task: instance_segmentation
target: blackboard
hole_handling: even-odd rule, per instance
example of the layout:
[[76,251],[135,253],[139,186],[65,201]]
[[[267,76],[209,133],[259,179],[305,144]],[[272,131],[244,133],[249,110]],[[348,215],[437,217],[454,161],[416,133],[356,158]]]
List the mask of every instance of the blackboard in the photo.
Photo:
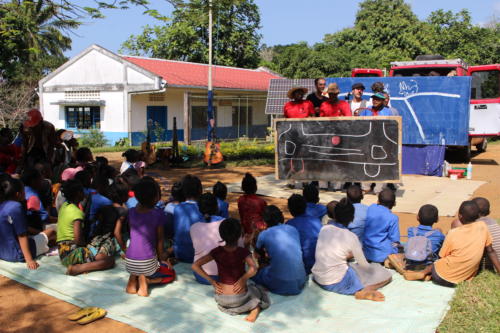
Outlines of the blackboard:
[[401,173],[401,116],[380,116],[378,117],[343,117],[321,118],[287,119],[275,119],[276,168],[276,178],[309,181],[315,180],[357,182],[365,181],[380,182],[399,182]]

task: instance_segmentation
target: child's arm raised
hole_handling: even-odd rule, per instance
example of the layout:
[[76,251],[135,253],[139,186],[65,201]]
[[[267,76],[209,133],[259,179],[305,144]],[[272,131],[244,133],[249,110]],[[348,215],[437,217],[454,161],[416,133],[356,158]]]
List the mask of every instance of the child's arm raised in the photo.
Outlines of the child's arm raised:
[[485,250],[495,269],[498,275],[500,275],[500,262],[499,260],[496,252],[490,244],[489,246],[487,246]]
[[246,289],[247,281],[257,273],[257,268],[255,262],[252,257],[252,255],[250,255],[245,258],[245,261],[248,267],[248,269],[244,275],[234,284],[233,289],[234,293],[239,293]]
[[73,221],[73,222],[74,242],[79,246],[86,246],[85,240],[83,235],[82,226],[82,220],[78,219]]
[[39,266],[39,265],[33,258],[30,251],[29,246],[29,240],[27,234],[21,234],[23,235],[18,235],[18,239],[21,249],[22,252],[26,262],[28,269],[32,270],[36,270]]
[[222,287],[205,272],[202,267],[205,264],[215,259],[209,254],[207,254],[199,259],[193,263],[191,267],[193,271],[205,279],[210,282],[210,283],[214,288],[216,292],[216,293],[221,294],[222,292]]

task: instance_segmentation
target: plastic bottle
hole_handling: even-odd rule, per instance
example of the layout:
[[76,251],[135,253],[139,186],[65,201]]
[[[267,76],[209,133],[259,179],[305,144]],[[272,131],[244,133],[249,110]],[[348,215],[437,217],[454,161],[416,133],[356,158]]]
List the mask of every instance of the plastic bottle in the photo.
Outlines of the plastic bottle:
[[467,166],[467,179],[470,180],[472,179],[472,165],[470,161]]

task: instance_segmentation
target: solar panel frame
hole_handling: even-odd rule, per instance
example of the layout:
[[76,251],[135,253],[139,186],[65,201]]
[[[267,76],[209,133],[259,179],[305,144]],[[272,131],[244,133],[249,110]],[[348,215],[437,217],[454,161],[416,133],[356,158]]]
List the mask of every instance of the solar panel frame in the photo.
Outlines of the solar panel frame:
[[278,115],[283,114],[283,108],[284,104],[290,100],[287,96],[287,92],[293,87],[304,87],[308,89],[308,93],[315,91],[314,79],[271,79],[269,85],[268,94],[266,102],[265,114]]

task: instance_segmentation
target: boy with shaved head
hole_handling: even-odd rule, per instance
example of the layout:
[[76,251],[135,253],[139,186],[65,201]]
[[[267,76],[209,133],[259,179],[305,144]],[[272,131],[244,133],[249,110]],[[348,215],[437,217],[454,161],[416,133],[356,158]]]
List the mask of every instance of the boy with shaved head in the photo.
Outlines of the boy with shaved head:
[[492,246],[491,236],[487,226],[483,221],[478,220],[480,216],[480,211],[479,207],[475,201],[464,201],[459,208],[459,220],[462,225],[449,231],[447,236],[439,253],[441,258],[432,265],[426,267],[423,271],[415,272],[407,271],[404,275],[405,279],[410,280],[421,280],[426,278],[430,274],[434,283],[448,287],[454,287],[459,283],[473,278],[477,273],[484,251],[491,261],[496,270],[500,275],[500,262],[496,253]]

